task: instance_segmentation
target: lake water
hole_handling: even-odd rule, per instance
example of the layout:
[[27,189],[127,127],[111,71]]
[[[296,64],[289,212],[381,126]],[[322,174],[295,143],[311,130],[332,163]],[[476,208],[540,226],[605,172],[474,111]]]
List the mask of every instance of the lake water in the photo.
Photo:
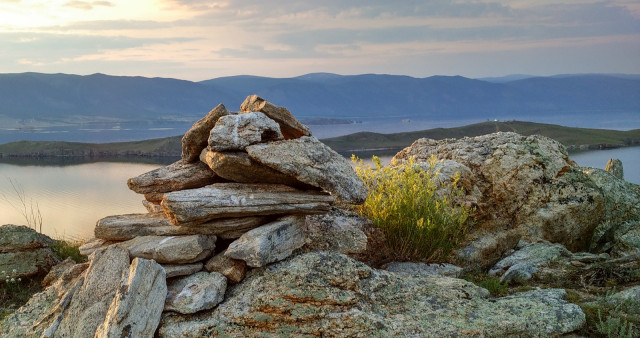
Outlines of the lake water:
[[[42,232],[54,238],[77,239],[81,240],[92,238],[96,221],[110,215],[147,212],[141,204],[143,196],[130,191],[126,184],[127,179],[169,163],[175,159],[166,159],[160,162],[146,159],[146,163],[114,162],[98,162],[88,163],[77,160],[58,162],[23,160],[9,162],[5,159],[0,164],[0,224],[25,224],[24,218],[16,208],[21,208],[22,204],[12,186],[12,182],[18,188],[24,191],[25,203],[28,207],[32,205],[40,210],[43,221]],[[570,154],[570,157],[580,165],[604,168],[609,158],[619,158],[623,163],[626,180],[640,185],[640,147],[618,149],[591,151]],[[372,152],[356,154],[364,159],[371,159]],[[389,160],[392,154],[380,153],[383,159]]]

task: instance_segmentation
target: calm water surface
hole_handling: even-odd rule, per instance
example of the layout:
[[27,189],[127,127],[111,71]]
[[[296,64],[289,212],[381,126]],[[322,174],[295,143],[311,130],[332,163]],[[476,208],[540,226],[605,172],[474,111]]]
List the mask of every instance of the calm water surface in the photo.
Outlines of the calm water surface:
[[[58,163],[54,164],[35,160],[25,160],[9,163],[0,162],[0,224],[25,224],[24,218],[16,208],[22,206],[10,182],[23,189],[27,206],[37,205],[42,215],[43,223],[42,232],[54,238],[77,239],[92,239],[96,220],[111,215],[146,212],[141,203],[143,196],[130,191],[126,184],[127,179],[159,167],[174,160],[162,163],[97,162],[93,163],[74,162]],[[640,185],[640,147],[626,148],[573,153],[569,156],[580,165],[604,168],[609,157],[623,160],[625,179]],[[395,152],[378,154],[386,164]],[[356,154],[362,158],[371,160],[372,152]]]

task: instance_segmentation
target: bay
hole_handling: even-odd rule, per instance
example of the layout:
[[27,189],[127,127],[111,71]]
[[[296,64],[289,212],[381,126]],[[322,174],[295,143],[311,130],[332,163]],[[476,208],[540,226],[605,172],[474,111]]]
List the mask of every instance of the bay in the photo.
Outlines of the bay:
[[[98,219],[111,215],[147,212],[142,205],[143,196],[130,191],[126,184],[127,179],[175,161],[175,158],[159,159],[138,158],[134,159],[100,160],[91,162],[81,159],[35,160],[31,159],[3,159],[0,163],[0,224],[26,224],[21,212],[26,205],[28,214],[33,206],[35,211],[39,210],[42,217],[42,232],[52,237],[76,240],[86,240],[92,238],[95,225]],[[582,166],[604,168],[609,157],[622,160],[626,180],[640,185],[640,147],[623,148],[570,153],[570,158]],[[372,155],[379,155],[384,163],[388,163],[397,150],[373,151],[355,154],[364,160],[370,160]],[[19,195],[24,196],[24,204],[20,200]],[[15,191],[14,186],[18,189],[19,193]]]

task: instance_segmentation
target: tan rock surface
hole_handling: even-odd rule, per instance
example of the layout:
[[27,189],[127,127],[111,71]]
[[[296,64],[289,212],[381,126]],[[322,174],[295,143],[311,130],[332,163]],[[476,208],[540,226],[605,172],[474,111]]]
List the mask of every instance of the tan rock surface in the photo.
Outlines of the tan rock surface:
[[214,172],[209,169],[207,165],[201,162],[189,163],[180,160],[167,166],[159,168],[130,179],[127,182],[128,187],[137,193],[143,194],[154,193],[161,193],[179,190],[195,188],[222,181]]
[[256,215],[272,215],[292,213],[299,214],[308,214],[323,213],[328,210],[333,199],[330,195],[317,191],[304,191],[283,185],[265,184],[220,183],[197,189],[178,191],[165,194],[162,204],[166,214],[172,222],[177,225],[188,226],[206,222],[212,219],[230,217],[244,217]]
[[256,95],[249,95],[241,105],[241,112],[261,112],[278,123],[280,126],[281,131],[285,139],[292,139],[304,136],[310,136],[311,132],[308,127],[301,123],[284,107],[278,107]]
[[220,118],[213,129],[211,131],[209,139],[209,149],[215,151],[234,151],[243,150],[247,146],[253,144],[284,139],[283,138],[279,125],[274,121],[262,113],[258,112],[252,112],[250,113],[235,115],[228,115]]
[[204,235],[191,235],[187,236],[142,236],[117,244],[120,247],[127,249],[131,258],[139,258],[152,259],[159,263],[182,264],[193,263],[205,259],[210,256],[215,247],[216,236]]
[[188,163],[197,161],[201,151],[203,149],[207,146],[210,132],[213,128],[220,117],[225,116],[230,114],[223,104],[219,104],[204,117],[195,123],[185,134],[182,139],[182,159]]

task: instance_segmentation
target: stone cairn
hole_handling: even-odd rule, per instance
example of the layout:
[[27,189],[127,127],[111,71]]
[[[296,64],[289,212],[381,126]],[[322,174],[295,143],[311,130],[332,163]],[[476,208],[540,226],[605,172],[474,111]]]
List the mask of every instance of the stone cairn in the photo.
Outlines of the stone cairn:
[[[80,248],[82,254],[91,255],[115,244],[129,252],[129,258],[153,260],[162,266],[166,274],[168,291],[163,310],[190,313],[212,308],[223,301],[227,283],[240,283],[249,268],[261,267],[286,258],[305,244],[303,230],[306,215],[327,213],[336,199],[351,204],[363,204],[367,193],[365,185],[357,176],[348,161],[312,136],[310,130],[283,107],[278,107],[254,94],[243,101],[240,112],[230,112],[221,103],[195,124],[182,138],[182,160],[127,180],[131,190],[144,195],[143,203],[150,213],[109,216],[98,221],[95,228],[95,237]],[[203,299],[196,299],[198,293],[206,293]]]

